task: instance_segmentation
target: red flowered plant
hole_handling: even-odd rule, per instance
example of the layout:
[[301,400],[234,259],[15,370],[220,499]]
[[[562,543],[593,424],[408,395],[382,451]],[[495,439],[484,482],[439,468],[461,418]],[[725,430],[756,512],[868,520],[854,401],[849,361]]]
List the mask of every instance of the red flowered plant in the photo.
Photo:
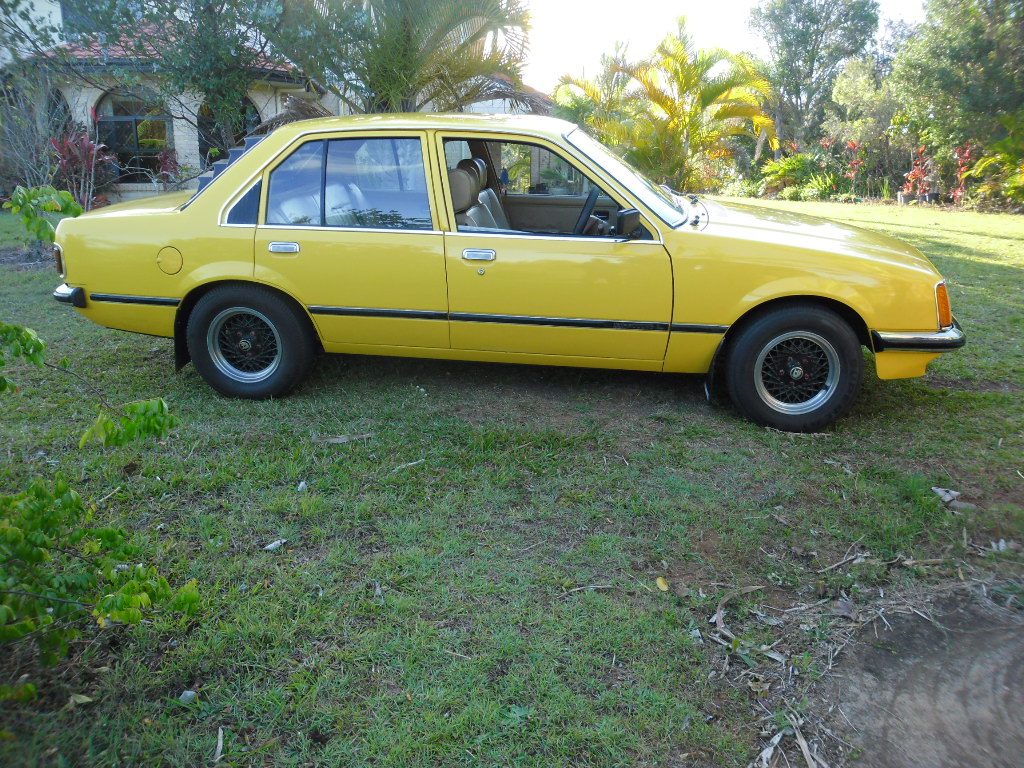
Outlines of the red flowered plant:
[[930,156],[926,156],[927,146],[922,146],[917,150],[913,165],[912,170],[905,175],[907,182],[902,188],[902,192],[906,195],[914,194],[916,186],[917,195],[927,195],[930,190],[930,185],[927,179],[928,172],[926,167],[931,160]]
[[965,178],[974,162],[978,159],[978,154],[977,147],[970,142],[966,142],[954,151],[954,156],[957,161],[957,186],[952,189],[952,196],[954,201],[959,202],[964,198],[966,191],[966,185]]
[[85,131],[77,131],[52,139],[51,143],[57,160],[57,169],[55,185],[69,190],[79,204],[86,210],[95,207],[97,200],[95,193],[97,188],[110,180],[114,167],[114,156],[106,152],[106,146],[95,142]]
[[856,180],[861,167],[865,165],[865,161],[860,156],[864,147],[863,143],[856,142],[851,140],[846,143],[846,150],[851,156],[848,165],[849,170],[844,175],[845,178],[851,179],[851,192],[856,193]]
[[159,172],[158,177],[165,183],[174,183],[180,180],[181,174],[181,168],[178,162],[176,152],[172,149],[164,149],[158,154]]

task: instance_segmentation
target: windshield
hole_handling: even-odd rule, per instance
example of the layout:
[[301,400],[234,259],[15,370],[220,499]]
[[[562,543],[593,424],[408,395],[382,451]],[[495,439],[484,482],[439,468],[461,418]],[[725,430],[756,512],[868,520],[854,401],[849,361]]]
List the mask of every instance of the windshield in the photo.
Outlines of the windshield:
[[578,128],[568,134],[566,138],[570,143],[611,174],[656,214],[670,226],[675,227],[684,222],[688,216],[682,199],[647,179],[642,174],[597,141]]

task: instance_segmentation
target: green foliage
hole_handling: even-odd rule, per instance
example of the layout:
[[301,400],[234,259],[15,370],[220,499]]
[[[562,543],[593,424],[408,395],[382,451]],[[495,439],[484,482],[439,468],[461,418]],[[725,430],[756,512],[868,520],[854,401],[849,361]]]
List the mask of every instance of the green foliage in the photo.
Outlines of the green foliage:
[[274,39],[314,79],[330,88],[353,113],[420,111],[428,106],[439,111],[457,110],[470,103],[505,98],[521,104],[532,104],[531,97],[516,88],[525,55],[525,33],[528,27],[528,13],[521,0],[370,0],[364,3],[338,0],[310,3],[303,0],[284,1],[284,11]]
[[781,122],[778,128],[780,137],[792,138],[801,144],[814,138],[832,94],[832,86],[844,61],[861,53],[872,39],[878,24],[878,3],[874,0],[764,0],[751,12],[751,25],[767,42],[772,58],[772,81],[779,93]]
[[1001,122],[1007,130],[1007,137],[993,144],[972,169],[964,173],[964,178],[979,179],[981,182],[976,189],[977,194],[986,199],[1003,199],[1019,204],[1024,204],[1024,109],[1019,114],[1004,116]]
[[[37,644],[42,662],[51,664],[67,653],[68,643],[79,635],[81,622],[90,615],[101,627],[111,623],[135,624],[142,620],[144,610],[173,598],[168,582],[151,566],[125,563],[139,554],[122,529],[92,526],[95,508],[87,508],[80,496],[59,476],[51,488],[38,481],[20,494],[0,498],[0,643],[31,639]],[[180,605],[194,605],[195,584],[188,584],[179,594]]]
[[763,194],[764,190],[763,183],[755,179],[737,178],[724,185],[720,193],[726,196],[745,197],[758,197]]
[[797,186],[807,183],[817,174],[822,171],[822,160],[815,155],[808,153],[798,153],[765,162],[761,171],[763,180],[768,190],[783,190],[788,187]]
[[72,217],[78,217],[84,210],[71,193],[65,190],[58,190],[51,186],[45,186],[26,188],[19,185],[15,189],[10,200],[3,204],[3,209],[9,209],[14,215],[19,215],[26,230],[40,241],[53,243],[55,234],[55,227],[47,214],[61,214]]
[[[49,487],[37,479],[22,493],[0,497],[0,643],[34,639],[44,663],[54,663],[67,652],[69,643],[80,634],[80,626],[90,616],[102,627],[112,623],[138,624],[146,610],[173,597],[170,587],[152,566],[126,564],[139,553],[122,529],[92,526],[95,507],[88,507],[61,476]],[[115,420],[103,406],[95,424],[83,435],[80,446],[93,438],[107,445],[120,445],[144,436],[164,436],[177,422],[163,399],[154,399],[128,404]],[[45,345],[32,330],[0,322],[0,368],[9,357],[19,357],[37,366],[44,365]],[[0,700],[30,698],[35,692],[31,685],[0,686]],[[190,611],[199,599],[193,582],[180,589],[174,605]],[[12,382],[0,375],[0,393],[14,389]]]
[[677,189],[698,190],[718,187],[741,138],[775,143],[774,124],[764,108],[772,88],[750,59],[720,50],[697,50],[685,28],[685,19],[680,19],[677,33],[667,36],[650,56],[635,64],[620,58],[604,60],[605,72],[593,81],[565,78],[554,96],[564,113],[578,114],[604,143],[618,150],[629,162],[656,181]]
[[[0,370],[5,367],[8,358],[20,357],[37,366],[42,366],[44,357],[45,344],[33,330],[19,326],[11,325],[0,321]],[[0,394],[16,390],[17,386],[0,372]]]
[[1024,2],[1017,0],[990,2],[986,0],[930,0],[926,7],[927,19],[896,59],[893,74],[894,87],[916,131],[928,131],[928,142],[946,154],[967,139],[985,146],[1008,136],[1000,117],[1024,111]]
[[81,437],[78,447],[83,447],[91,441],[97,441],[106,446],[116,446],[123,445],[140,437],[147,436],[162,438],[180,422],[170,411],[166,402],[161,397],[147,400],[129,403],[123,406],[123,414],[119,413],[111,414],[110,409],[99,405],[97,419]]

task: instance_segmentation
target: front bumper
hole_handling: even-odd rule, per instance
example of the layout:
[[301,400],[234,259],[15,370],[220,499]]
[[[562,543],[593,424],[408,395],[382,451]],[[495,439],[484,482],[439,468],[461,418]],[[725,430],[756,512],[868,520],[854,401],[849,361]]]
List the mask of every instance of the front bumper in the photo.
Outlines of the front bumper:
[[66,284],[62,284],[55,289],[53,293],[54,299],[60,303],[69,304],[77,308],[86,308],[86,296],[84,288],[80,287],[72,287]]
[[958,349],[966,344],[966,338],[963,329],[954,317],[952,327],[935,333],[907,332],[889,332],[871,331],[875,352],[896,351],[942,352]]

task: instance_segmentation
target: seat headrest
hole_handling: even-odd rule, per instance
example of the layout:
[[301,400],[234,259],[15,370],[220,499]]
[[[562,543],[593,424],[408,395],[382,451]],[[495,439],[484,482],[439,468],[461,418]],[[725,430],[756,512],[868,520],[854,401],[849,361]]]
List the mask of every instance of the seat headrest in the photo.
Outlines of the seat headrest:
[[477,177],[469,171],[460,167],[458,167],[449,171],[449,184],[451,191],[453,207],[456,213],[461,213],[478,203],[478,190]]
[[481,179],[481,187],[487,187],[487,162],[482,158],[474,156],[473,161],[476,165]]
[[457,169],[465,171],[472,177],[476,186],[476,191],[478,194],[483,185],[483,177],[475,158],[466,158],[458,162]]

